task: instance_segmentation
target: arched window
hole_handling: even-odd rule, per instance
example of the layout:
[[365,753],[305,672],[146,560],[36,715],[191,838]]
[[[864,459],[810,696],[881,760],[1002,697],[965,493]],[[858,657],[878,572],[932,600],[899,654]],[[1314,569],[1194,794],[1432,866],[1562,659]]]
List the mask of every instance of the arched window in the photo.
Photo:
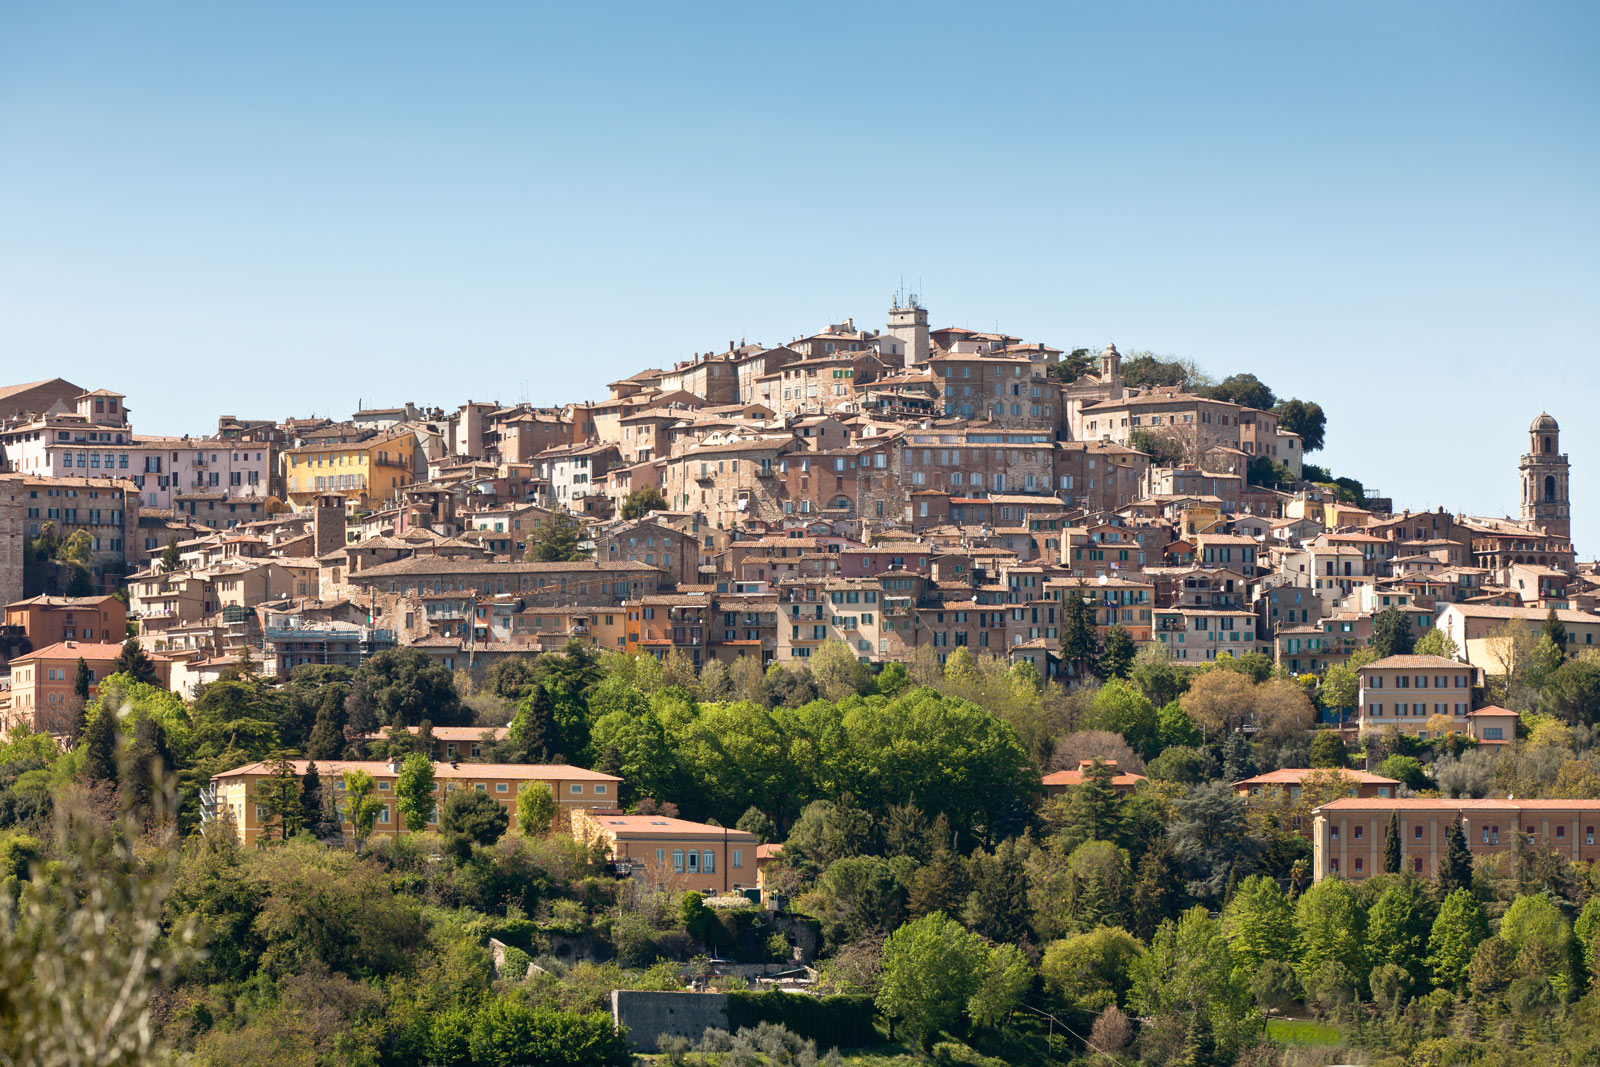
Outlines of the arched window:
[[1552,437],[1546,436],[1543,440],[1543,451],[1550,454],[1553,450],[1552,445]]
[[1556,478],[1552,475],[1547,475],[1544,482],[1544,496],[1546,502],[1556,502]]

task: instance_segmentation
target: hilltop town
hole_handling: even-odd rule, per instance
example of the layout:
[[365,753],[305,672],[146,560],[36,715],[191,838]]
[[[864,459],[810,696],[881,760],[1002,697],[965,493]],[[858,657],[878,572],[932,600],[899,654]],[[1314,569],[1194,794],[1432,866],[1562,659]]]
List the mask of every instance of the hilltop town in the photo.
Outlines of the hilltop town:
[[[1135,1048],[1153,1064],[1209,1047],[1222,1063],[1256,1045],[1271,1014],[1344,1019],[1349,1043],[1402,1048],[1401,1039],[1348,1020],[1438,1016],[1439,1036],[1477,1036],[1584,988],[1600,933],[1600,762],[1588,730],[1600,717],[1600,572],[1571,543],[1570,466],[1556,418],[1537,412],[1503,468],[1507,517],[1416,510],[1316,461],[1332,426],[1314,400],[1280,397],[1245,367],[1217,380],[1180,361],[950,327],[934,328],[917,297],[898,294],[881,330],[844,321],[773,347],[741,340],[607,383],[607,399],[546,406],[481,400],[358,410],[347,419],[222,415],[206,437],[149,433],[112,382],[41,381],[0,388],[0,733],[0,837],[40,830],[70,782],[149,822],[155,795],[130,751],[171,776],[170,825],[252,871],[255,910],[295,897],[273,851],[336,872],[357,905],[394,920],[275,975],[417,976],[406,938],[491,947],[482,982],[553,983],[581,964],[612,999],[562,992],[564,1011],[608,1007],[634,1051],[716,1056],[722,1006],[669,1020],[657,997],[768,986],[818,994],[828,1013],[781,1018],[813,1042],[875,1042],[874,1013],[921,1047],[945,1031],[1005,1061],[1019,1011],[1055,1063],[1055,1017],[1083,1055]],[[197,990],[167,1037],[219,1062],[267,1022]],[[927,961],[907,955],[916,928],[979,976],[940,1012],[895,984]],[[1232,981],[1202,1028],[1128,960],[1159,957]],[[185,981],[240,984],[290,935],[250,918],[233,931],[248,957]],[[393,1018],[363,1035],[383,1062],[470,1062],[402,1055],[404,1040],[449,1041]],[[1218,930],[1239,969],[1185,957],[1176,939]],[[1552,932],[1510,936],[1487,921],[1535,909]],[[1272,938],[1240,937],[1255,914],[1270,914]],[[179,881],[194,917],[208,889]]]

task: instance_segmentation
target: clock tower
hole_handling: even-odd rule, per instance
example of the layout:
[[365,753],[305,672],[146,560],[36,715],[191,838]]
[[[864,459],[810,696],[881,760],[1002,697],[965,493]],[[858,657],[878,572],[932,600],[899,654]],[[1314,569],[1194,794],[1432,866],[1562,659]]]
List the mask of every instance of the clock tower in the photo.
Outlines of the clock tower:
[[1521,459],[1519,466],[1521,481],[1521,519],[1529,525],[1540,527],[1548,534],[1565,539],[1570,538],[1569,467],[1568,457],[1559,450],[1559,425],[1551,415],[1543,413],[1530,424],[1530,449]]

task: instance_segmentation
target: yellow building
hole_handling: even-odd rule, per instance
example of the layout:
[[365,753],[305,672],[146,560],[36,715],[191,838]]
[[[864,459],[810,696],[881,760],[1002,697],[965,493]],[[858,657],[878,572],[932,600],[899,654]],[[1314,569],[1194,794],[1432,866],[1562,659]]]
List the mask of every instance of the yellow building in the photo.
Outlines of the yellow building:
[[289,500],[297,507],[308,506],[319,493],[339,493],[357,510],[370,510],[396,497],[400,488],[416,481],[415,455],[417,450],[415,434],[403,430],[380,435],[358,442],[335,442],[308,445],[286,452],[283,457],[285,486]]
[[[435,762],[436,797],[441,804],[447,791],[474,788],[495,798],[509,812],[511,829],[516,828],[516,796],[535,782],[546,783],[559,804],[563,822],[576,810],[616,808],[620,778],[567,765],[550,765]],[[211,779],[214,795],[210,810],[214,817],[230,819],[243,844],[252,844],[274,820],[263,802],[261,781],[273,777],[270,764],[258,761],[218,774]],[[376,780],[376,795],[383,803],[371,836],[398,836],[405,828],[396,806],[396,784],[401,766],[398,762],[333,760],[316,764],[325,799],[331,797],[341,815],[341,827],[346,836],[353,836],[353,826],[342,818],[345,807],[343,775],[348,770],[363,770]],[[303,778],[309,761],[292,759],[289,763],[297,778]],[[436,811],[426,828],[436,829]]]
[[726,893],[757,885],[757,837],[745,831],[657,815],[628,815],[580,810],[572,812],[572,835],[590,845],[602,844],[611,860],[630,865],[634,877],[654,885],[713,893]]

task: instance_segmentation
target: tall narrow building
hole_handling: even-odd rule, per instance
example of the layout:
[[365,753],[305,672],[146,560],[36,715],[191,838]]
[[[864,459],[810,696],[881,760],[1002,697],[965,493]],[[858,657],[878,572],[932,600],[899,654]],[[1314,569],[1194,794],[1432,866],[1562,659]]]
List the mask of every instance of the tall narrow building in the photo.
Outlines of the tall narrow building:
[[1569,463],[1567,456],[1560,451],[1558,422],[1547,413],[1542,413],[1530,425],[1530,445],[1528,453],[1522,456],[1519,466],[1521,481],[1521,518],[1525,523],[1542,528],[1546,533],[1563,538],[1570,538]]
[[914,293],[902,298],[898,293],[889,312],[887,334],[896,339],[903,350],[904,367],[913,367],[928,363],[930,352],[928,313]]

